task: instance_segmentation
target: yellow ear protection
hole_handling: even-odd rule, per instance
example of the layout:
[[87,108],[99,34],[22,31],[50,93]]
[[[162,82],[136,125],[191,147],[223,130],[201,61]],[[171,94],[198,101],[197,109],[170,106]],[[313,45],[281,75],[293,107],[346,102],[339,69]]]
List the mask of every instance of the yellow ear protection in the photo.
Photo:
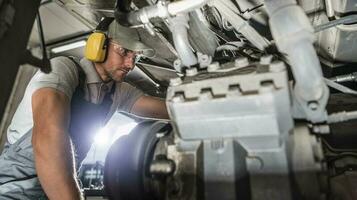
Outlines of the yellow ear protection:
[[106,58],[107,54],[107,50],[109,42],[109,41],[108,37],[106,33],[108,30],[109,26],[114,19],[115,18],[104,18],[98,25],[93,33],[88,37],[87,42],[85,48],[85,57],[89,60],[95,62],[104,62]]

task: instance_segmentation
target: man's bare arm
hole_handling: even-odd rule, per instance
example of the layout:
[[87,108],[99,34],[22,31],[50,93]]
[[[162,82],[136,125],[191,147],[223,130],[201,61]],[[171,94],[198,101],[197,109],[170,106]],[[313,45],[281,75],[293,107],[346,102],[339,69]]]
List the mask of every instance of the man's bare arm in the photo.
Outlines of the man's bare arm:
[[70,102],[67,96],[61,92],[51,88],[42,88],[35,92],[32,97],[32,103],[33,119],[34,123],[32,141],[34,152],[36,170],[41,184],[47,196],[52,200],[60,199],[63,200],[74,200],[81,199],[81,195],[76,178],[73,151],[68,132],[69,120]]
[[142,96],[135,102],[131,110],[131,114],[132,113],[139,116],[146,117],[162,119],[167,119],[169,118],[166,106],[165,101],[161,100],[161,99],[149,96]]

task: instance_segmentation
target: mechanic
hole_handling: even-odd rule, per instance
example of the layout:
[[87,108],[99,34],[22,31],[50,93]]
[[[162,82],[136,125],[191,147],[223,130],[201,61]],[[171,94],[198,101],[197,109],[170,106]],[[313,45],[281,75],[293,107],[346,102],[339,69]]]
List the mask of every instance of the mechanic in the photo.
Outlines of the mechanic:
[[[90,148],[95,133],[111,116],[116,111],[122,111],[145,117],[162,118],[168,118],[165,102],[158,98],[147,96],[132,86],[123,82],[124,77],[133,69],[135,60],[138,53],[149,56],[153,54],[153,50],[142,44],[136,30],[124,27],[111,20],[106,22],[107,31],[103,32],[105,39],[100,55],[94,55],[90,45],[97,44],[98,36],[94,36],[94,42],[88,38],[86,49],[86,57],[80,60],[67,57],[58,57],[51,59],[52,72],[48,74],[37,72],[28,84],[23,98],[17,109],[10,125],[7,130],[7,141],[0,157],[0,199],[19,199],[24,200],[28,199],[75,200],[83,198],[77,179],[76,172]],[[104,20],[99,24],[105,24]]]

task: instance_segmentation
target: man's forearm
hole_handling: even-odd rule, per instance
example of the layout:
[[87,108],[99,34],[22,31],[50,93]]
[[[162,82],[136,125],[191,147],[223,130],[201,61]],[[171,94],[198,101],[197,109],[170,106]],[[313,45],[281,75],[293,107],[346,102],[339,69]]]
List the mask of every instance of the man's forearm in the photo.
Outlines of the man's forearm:
[[34,150],[36,170],[42,187],[49,199],[54,200],[58,199],[65,200],[74,200],[81,199],[81,195],[76,178],[72,146],[68,135],[66,132],[56,131],[38,131],[34,126],[34,129],[32,141]]
[[149,96],[141,96],[135,103],[132,108],[130,112],[136,115],[143,117],[155,118],[162,119],[169,119],[169,117],[166,106],[165,101],[161,99]]

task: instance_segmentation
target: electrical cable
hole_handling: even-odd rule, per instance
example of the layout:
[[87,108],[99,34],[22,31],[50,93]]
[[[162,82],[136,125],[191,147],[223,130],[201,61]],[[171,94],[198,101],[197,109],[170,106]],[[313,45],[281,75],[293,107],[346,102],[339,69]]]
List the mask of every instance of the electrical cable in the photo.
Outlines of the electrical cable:
[[344,93],[353,95],[357,95],[357,91],[355,90],[353,90],[347,87],[337,83],[332,80],[330,80],[326,78],[324,78],[325,82],[328,86]]
[[329,22],[324,24],[319,25],[314,27],[315,31],[315,33],[331,28],[342,24],[348,24],[357,23],[357,15],[349,15]]
[[329,115],[327,121],[329,124],[333,123],[337,123],[352,120],[357,119],[357,111],[343,111],[339,112],[333,113]]
[[[343,111],[334,113],[328,115],[327,122],[330,123],[337,123],[352,120],[357,119],[357,111]],[[347,94],[356,95],[357,95],[357,91],[351,89],[335,82],[331,80],[324,78],[325,82],[328,86]]]
[[346,82],[350,82],[352,81],[356,82],[357,80],[357,72],[352,73],[343,75],[337,76],[330,78],[330,80],[338,83]]
[[[339,154],[343,153],[347,151],[348,152],[356,152],[357,150],[357,149],[346,149],[340,150],[342,149],[337,149],[331,146],[325,139],[321,138],[322,143],[324,144],[327,149],[333,153],[338,154]],[[357,153],[353,153],[356,154],[357,157]]]

